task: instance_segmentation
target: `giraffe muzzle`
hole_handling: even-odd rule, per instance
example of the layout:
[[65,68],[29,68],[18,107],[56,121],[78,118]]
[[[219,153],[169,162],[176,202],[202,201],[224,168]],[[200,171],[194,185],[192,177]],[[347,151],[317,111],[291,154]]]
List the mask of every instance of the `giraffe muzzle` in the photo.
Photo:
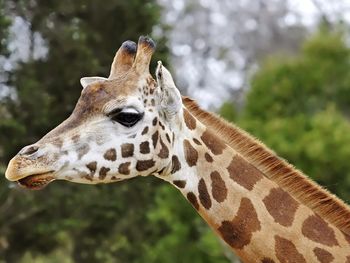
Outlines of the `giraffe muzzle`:
[[50,167],[50,163],[44,155],[37,154],[39,147],[35,145],[31,145],[23,148],[16,156],[11,159],[5,172],[5,177],[10,181],[17,182],[21,186],[29,189],[36,190],[41,189],[51,182],[56,179],[54,173],[55,171]]

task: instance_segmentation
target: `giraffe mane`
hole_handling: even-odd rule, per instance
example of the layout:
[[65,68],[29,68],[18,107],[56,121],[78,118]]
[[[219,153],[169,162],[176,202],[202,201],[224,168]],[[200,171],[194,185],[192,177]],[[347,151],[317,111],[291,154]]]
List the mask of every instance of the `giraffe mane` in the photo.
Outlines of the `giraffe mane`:
[[320,216],[328,221],[348,235],[350,235],[350,208],[344,202],[324,188],[320,186],[310,179],[300,171],[283,159],[279,157],[270,149],[261,142],[240,128],[218,116],[201,109],[195,101],[187,97],[183,97],[183,102],[186,108],[201,122],[208,128],[215,132],[219,137],[258,169],[263,172],[265,176],[275,182],[281,187],[289,193],[297,200],[311,209]]

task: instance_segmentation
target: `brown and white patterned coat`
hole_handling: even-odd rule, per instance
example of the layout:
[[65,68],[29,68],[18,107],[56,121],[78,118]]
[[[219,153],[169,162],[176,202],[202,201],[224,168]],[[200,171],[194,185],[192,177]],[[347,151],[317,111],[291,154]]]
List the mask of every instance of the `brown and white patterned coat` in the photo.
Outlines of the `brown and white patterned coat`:
[[350,262],[350,209],[341,201],[308,179],[301,173],[242,130],[199,108],[195,102],[187,98],[182,98],[166,68],[159,62],[156,73],[156,82],[150,75],[148,69],[155,45],[150,38],[140,37],[138,45],[130,41],[124,42],[114,58],[109,78],[93,77],[80,79],[84,88],[75,109],[70,117],[36,143],[22,149],[10,162],[6,172],[7,178],[31,189],[40,189],[51,181],[61,179],[75,182],[92,184],[113,182],[139,176],[155,175],[176,186],[212,228],[245,262]]

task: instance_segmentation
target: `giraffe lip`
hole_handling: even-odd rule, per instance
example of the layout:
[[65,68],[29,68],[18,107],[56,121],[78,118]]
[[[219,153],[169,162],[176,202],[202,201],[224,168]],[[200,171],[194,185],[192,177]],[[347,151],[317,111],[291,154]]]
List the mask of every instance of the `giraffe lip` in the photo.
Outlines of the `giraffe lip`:
[[30,175],[23,178],[17,181],[18,184],[22,187],[32,190],[38,190],[42,189],[46,186],[51,182],[55,180],[55,178],[53,175],[53,171],[43,173]]

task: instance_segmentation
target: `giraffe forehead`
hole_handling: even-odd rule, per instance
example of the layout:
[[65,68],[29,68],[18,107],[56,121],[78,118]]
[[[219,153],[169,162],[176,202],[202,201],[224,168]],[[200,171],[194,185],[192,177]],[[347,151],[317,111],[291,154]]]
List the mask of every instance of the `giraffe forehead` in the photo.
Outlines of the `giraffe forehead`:
[[84,89],[70,117],[42,138],[42,141],[50,141],[54,138],[74,129],[78,129],[83,124],[88,122],[97,116],[105,113],[113,107],[122,106],[128,104],[132,105],[139,109],[142,105],[138,100],[138,95],[139,87],[141,86],[145,87],[149,84],[154,84],[151,76],[142,78],[134,76],[129,76],[129,77],[113,79],[101,83],[97,83],[90,85]]
[[121,109],[126,107],[129,108],[133,108],[142,113],[144,106],[142,102],[138,95],[134,92],[128,96],[122,95],[107,101],[102,107],[101,111],[103,114],[107,114],[111,112],[116,109]]
[[154,90],[156,86],[156,82],[151,75],[139,75],[130,71],[128,74],[119,77],[90,85],[83,90],[81,97],[78,102],[83,102],[83,105],[93,105],[100,106],[108,101],[112,99],[122,100],[124,98],[137,94],[137,90],[145,93],[149,92],[150,89]]
[[102,83],[97,83],[89,86],[84,89],[80,98],[77,104],[77,109],[81,108],[85,110],[87,109],[94,110],[100,110],[107,102],[112,101],[116,103],[123,103],[127,97],[134,95],[136,91],[140,81],[136,79],[128,79],[118,79],[108,80]]

